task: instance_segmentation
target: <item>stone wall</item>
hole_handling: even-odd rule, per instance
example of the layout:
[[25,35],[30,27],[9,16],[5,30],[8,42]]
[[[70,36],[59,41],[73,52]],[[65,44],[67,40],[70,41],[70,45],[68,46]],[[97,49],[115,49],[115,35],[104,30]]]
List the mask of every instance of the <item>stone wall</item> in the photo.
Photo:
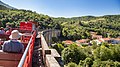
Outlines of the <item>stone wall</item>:
[[[48,33],[48,31],[43,31],[43,32],[42,31],[40,35],[41,35],[42,55],[43,56],[44,64],[45,64],[45,67],[61,67],[58,61],[58,59],[61,59],[61,57],[59,54],[55,49],[51,49],[48,47],[48,45],[45,39],[45,37],[48,37],[49,36],[52,37],[52,32],[50,32]],[[58,33],[56,34],[58,36]],[[51,31],[51,30],[48,30]],[[46,38],[49,39],[49,38]],[[43,35],[45,35],[43,36]],[[46,36],[44,37],[44,36]],[[56,58],[57,58],[57,59]]]

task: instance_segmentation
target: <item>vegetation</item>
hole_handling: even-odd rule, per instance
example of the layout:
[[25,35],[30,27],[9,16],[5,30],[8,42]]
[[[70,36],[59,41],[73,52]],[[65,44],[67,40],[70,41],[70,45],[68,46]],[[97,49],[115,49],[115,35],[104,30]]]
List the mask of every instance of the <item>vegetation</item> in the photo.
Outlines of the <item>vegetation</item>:
[[5,27],[6,23],[11,23],[15,26],[12,27],[18,27],[20,22],[25,21],[25,22],[28,21],[33,21],[38,22],[41,26],[42,29],[46,28],[50,28],[49,27],[48,23],[49,25],[51,21],[52,23],[52,20],[49,16],[41,14],[39,14],[35,12],[33,12],[29,10],[0,10],[0,25],[3,27]]
[[62,32],[63,37],[66,37],[64,38],[73,40],[80,39],[88,38],[92,37],[90,35],[90,31],[95,32],[97,32],[97,34],[102,35],[104,37],[116,37],[120,36],[120,15],[105,15],[107,16],[102,16],[98,17],[90,16],[77,17],[69,18],[55,18],[53,19],[53,23],[50,24],[54,27],[52,28],[60,29]]
[[69,63],[70,62],[74,62],[78,64],[80,60],[84,60],[86,57],[86,56],[83,51],[83,50],[78,47],[77,45],[73,44],[72,44],[66,48],[62,51],[62,58],[65,64]]
[[0,26],[6,27],[5,26],[5,24],[8,23],[8,22],[13,24],[13,27],[18,26],[19,26],[19,22],[24,21],[28,21],[32,20],[33,21],[38,22],[42,30],[43,29],[50,28],[54,29],[58,29],[61,30],[62,34],[62,35],[65,39],[69,39],[73,40],[80,39],[89,38],[91,37],[90,32],[91,31],[96,32],[104,37],[116,37],[120,36],[120,15],[109,15],[97,17],[91,16],[76,17],[70,18],[62,18],[64,17],[56,18],[50,17],[46,15],[35,13],[37,12],[33,12],[29,10],[0,10]]
[[[116,37],[120,36],[120,15],[109,15],[97,17],[91,16],[76,17],[70,18],[62,18],[64,17],[56,18],[50,17],[46,15],[36,13],[29,10],[0,10],[0,26],[5,27],[7,22],[9,25],[10,23],[13,27],[17,27],[19,26],[19,22],[24,21],[34,21],[39,23],[41,29],[45,29],[49,28],[62,30],[61,31],[61,37],[64,37],[64,39],[69,39],[73,40],[89,38],[90,39],[91,37],[90,32],[97,32],[97,34],[101,35],[104,37]],[[84,46],[84,48],[81,48],[74,44],[73,44],[69,46],[64,45],[66,44],[57,43],[57,44],[53,46],[61,55],[65,65],[69,67],[77,67],[75,66],[82,67],[120,67],[120,48],[119,50],[120,45],[109,45],[106,43],[104,43],[100,45],[96,45],[96,43],[95,43],[91,46]],[[53,38],[54,42],[57,42],[55,38]]]
[[[64,46],[64,49],[62,46],[62,50],[64,51],[60,52],[63,54],[61,54],[62,56],[62,60],[63,60],[65,65],[68,67],[74,66],[79,67],[119,67],[120,65],[120,54],[119,56],[120,52],[120,49],[118,49],[120,46],[120,44],[116,45],[109,45],[106,43],[105,43],[101,45],[96,47],[96,48],[91,47],[93,46],[87,46],[83,48],[80,47],[75,44],[70,44],[72,45],[66,46],[66,47],[62,44],[58,44],[56,45],[60,45]],[[109,46],[106,46],[107,45]]]
[[59,43],[53,46],[53,48],[55,48],[58,52],[61,56],[61,53],[64,48],[65,47],[61,44]]
[[72,62],[70,63],[69,63],[67,67],[77,67],[77,64]]
[[4,6],[0,5],[0,10],[7,10],[8,8]]

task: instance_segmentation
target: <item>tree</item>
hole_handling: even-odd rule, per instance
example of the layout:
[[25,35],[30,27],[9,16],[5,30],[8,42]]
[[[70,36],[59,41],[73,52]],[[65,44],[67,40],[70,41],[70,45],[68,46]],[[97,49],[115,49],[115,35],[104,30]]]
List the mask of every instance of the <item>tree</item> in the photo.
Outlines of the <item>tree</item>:
[[77,64],[72,62],[68,63],[67,67],[77,67]]
[[87,57],[84,61],[80,60],[79,65],[79,66],[84,67],[91,67],[93,63],[93,60],[91,58]]
[[61,56],[61,53],[64,48],[65,47],[61,44],[59,43],[53,46],[53,48],[55,48],[58,52]]
[[111,50],[108,48],[104,46],[100,46],[102,47],[97,47],[94,51],[94,59],[106,60],[111,59],[112,59],[112,57]]
[[120,62],[120,45],[113,45],[115,46],[111,47],[112,54],[112,58],[114,59],[111,60],[118,61]]
[[80,49],[76,44],[72,44],[66,48],[62,51],[62,59],[64,62],[64,64],[66,64],[70,62],[74,62],[78,64],[80,60],[84,60],[86,57],[86,56],[82,49]]
[[115,62],[111,60],[103,61],[99,60],[95,60],[92,66],[93,67],[120,67],[120,63],[119,62]]

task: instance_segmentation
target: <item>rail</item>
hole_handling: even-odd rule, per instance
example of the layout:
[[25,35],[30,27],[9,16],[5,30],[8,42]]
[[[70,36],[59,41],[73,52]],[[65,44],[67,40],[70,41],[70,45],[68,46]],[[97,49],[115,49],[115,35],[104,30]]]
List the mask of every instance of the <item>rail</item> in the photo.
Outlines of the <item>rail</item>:
[[20,61],[18,65],[18,67],[31,67],[32,65],[32,57],[34,44],[35,41],[36,31],[35,31],[30,39],[30,40],[26,48]]

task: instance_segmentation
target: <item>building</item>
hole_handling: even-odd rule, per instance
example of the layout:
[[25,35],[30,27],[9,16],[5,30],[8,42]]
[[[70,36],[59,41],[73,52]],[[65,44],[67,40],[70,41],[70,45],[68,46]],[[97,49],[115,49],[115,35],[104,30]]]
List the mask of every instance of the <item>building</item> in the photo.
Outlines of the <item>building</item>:
[[69,40],[66,40],[62,42],[65,43],[67,45],[73,44],[73,41]]
[[112,39],[111,42],[113,44],[120,44],[120,39],[118,38],[114,38],[116,39]]
[[111,39],[112,38],[101,38],[105,41],[103,42],[108,42],[109,43]]
[[82,46],[80,45],[84,46],[88,46],[89,45],[88,41],[89,43],[89,39],[80,39],[82,40],[77,40],[75,41],[78,46]]
[[113,44],[120,44],[120,38],[102,38],[104,41],[105,42]]
[[101,39],[102,37],[102,35],[92,35],[92,39]]
[[81,44],[87,44],[89,40],[90,39],[82,39],[80,40],[76,40],[76,43]]

